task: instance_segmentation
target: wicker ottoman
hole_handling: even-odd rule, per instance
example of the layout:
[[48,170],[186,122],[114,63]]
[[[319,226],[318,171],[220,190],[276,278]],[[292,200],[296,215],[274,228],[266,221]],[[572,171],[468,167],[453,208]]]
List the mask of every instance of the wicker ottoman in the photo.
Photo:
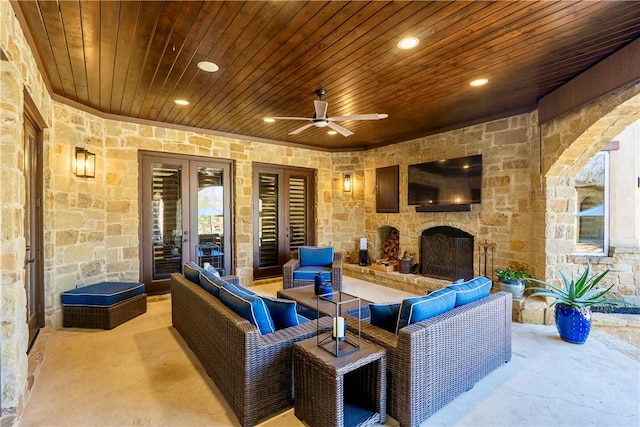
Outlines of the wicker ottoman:
[[63,316],[63,327],[111,329],[137,316],[146,312],[147,308],[146,294],[144,292],[144,284],[131,282],[104,282],[93,285],[85,286],[68,291],[62,292]]

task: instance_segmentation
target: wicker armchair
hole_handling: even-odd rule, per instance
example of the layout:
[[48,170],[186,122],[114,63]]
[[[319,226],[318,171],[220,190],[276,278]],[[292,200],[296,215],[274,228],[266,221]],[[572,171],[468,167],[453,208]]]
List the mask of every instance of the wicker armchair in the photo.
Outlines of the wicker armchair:
[[[387,413],[394,418],[403,426],[410,427],[417,426],[438,410],[464,392],[472,388],[474,384],[494,370],[511,360],[511,334],[512,294],[499,292],[468,304],[463,305],[435,317],[403,327],[397,335],[365,322],[361,324],[362,337],[387,349]],[[357,320],[353,318],[348,318],[349,329],[353,329]]]
[[243,426],[253,426],[293,406],[293,388],[292,369],[293,343],[316,336],[319,321],[321,330],[327,330],[331,324],[331,317],[326,317],[264,335],[260,334],[258,328],[226,306],[218,299],[180,274],[174,273],[171,277],[172,324],[194,353],[218,388]]
[[[312,277],[301,280],[294,279],[294,272],[301,267],[300,259],[293,258],[283,265],[283,288],[285,289],[313,285],[314,282]],[[339,251],[333,251],[333,262],[331,265],[331,281],[334,293],[342,290],[343,262],[343,253]]]

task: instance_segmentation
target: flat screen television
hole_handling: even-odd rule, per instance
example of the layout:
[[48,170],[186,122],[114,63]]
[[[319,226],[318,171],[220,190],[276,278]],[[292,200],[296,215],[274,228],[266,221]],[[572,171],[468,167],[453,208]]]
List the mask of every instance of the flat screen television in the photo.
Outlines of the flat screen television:
[[409,165],[408,170],[408,204],[418,206],[417,211],[469,210],[471,204],[481,204],[482,168],[482,154],[464,157]]

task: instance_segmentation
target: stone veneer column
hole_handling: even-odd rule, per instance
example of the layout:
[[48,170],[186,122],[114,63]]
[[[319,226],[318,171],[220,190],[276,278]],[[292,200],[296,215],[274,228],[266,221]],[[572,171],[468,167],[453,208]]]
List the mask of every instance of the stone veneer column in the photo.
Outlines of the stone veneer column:
[[27,378],[28,372],[27,350],[28,332],[26,321],[26,294],[24,286],[24,270],[25,250],[24,227],[25,197],[23,167],[24,93],[28,92],[38,112],[46,122],[50,122],[51,100],[13,9],[8,1],[1,0],[0,5],[0,265],[1,271],[0,294],[0,383],[2,424],[11,423],[12,418],[19,414],[26,400],[28,392]]
[[24,226],[24,177],[21,166],[23,162],[23,97],[21,76],[12,62],[2,58],[0,62],[0,250],[1,279],[0,298],[1,345],[0,376],[2,383],[2,415],[14,414],[20,410],[26,397],[27,361],[26,357],[28,333],[26,322],[26,297],[24,285],[24,260],[25,253]]

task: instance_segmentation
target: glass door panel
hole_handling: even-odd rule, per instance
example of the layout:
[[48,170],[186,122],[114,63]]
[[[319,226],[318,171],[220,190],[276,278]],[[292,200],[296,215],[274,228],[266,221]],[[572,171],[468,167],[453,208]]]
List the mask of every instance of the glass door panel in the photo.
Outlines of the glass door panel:
[[42,198],[41,131],[25,114],[24,131],[24,156],[23,171],[25,180],[24,191],[25,204],[24,221],[25,252],[24,281],[26,296],[27,321],[29,333],[28,347],[29,351],[40,329],[44,324],[44,289],[42,257],[43,247],[42,228],[43,230]]
[[223,274],[230,274],[233,262],[233,251],[231,247],[232,224],[231,185],[231,161],[220,161],[212,162],[189,156],[173,155],[161,156],[143,153],[141,157],[142,172],[141,219],[143,233],[142,240],[142,279],[149,294],[165,293],[170,290],[169,280],[172,273],[182,271],[182,264],[193,261],[203,266],[212,265]]
[[279,240],[278,231],[278,225],[279,221],[278,214],[278,175],[270,173],[259,173],[259,207],[258,211],[259,231],[258,239],[259,251],[259,268],[278,266],[278,244]]
[[263,165],[256,165],[253,173],[254,185],[254,278],[275,277],[282,274],[282,266],[291,258],[297,256],[298,246],[314,244],[315,239],[314,226],[314,192],[313,187],[314,171],[306,169],[287,168]]
[[307,241],[308,217],[307,201],[306,178],[293,176],[289,178],[289,221],[290,231],[289,248],[291,257],[297,257],[298,247],[305,245]]
[[181,272],[183,260],[183,217],[182,194],[181,188],[182,184],[182,165],[151,163],[152,181],[151,219],[153,235],[152,280],[168,279],[173,272]]
[[195,254],[196,262],[202,267],[212,266],[218,270],[221,275],[226,275],[228,267],[226,256],[228,245],[225,241],[225,236],[229,235],[228,222],[225,217],[225,206],[229,205],[228,195],[225,191],[225,172],[223,168],[204,166],[197,166],[195,170],[198,185],[197,198],[197,232],[198,236]]

